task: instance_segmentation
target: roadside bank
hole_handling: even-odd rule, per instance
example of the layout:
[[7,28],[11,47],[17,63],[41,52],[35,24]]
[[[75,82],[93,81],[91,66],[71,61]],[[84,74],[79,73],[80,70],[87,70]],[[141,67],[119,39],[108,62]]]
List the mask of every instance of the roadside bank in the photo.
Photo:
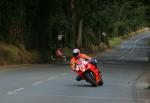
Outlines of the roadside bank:
[[[138,80],[137,83],[137,87],[141,88],[142,89],[150,89],[150,70],[146,70]],[[150,64],[149,65],[150,67]]]

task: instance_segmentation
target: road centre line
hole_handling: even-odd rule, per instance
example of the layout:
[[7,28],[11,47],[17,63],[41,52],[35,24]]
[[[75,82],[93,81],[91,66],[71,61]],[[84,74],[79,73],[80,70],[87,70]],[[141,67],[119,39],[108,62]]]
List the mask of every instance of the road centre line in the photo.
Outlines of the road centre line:
[[[61,74],[57,76],[53,76],[48,78],[47,80],[53,80],[51,79],[61,78],[59,77],[67,75],[67,73],[62,73],[64,74]],[[39,81],[34,83],[33,82],[32,86],[36,86],[41,84],[45,82],[43,81]]]
[[[66,74],[68,73],[65,73],[61,74],[57,76],[53,76],[48,78],[47,80],[50,80],[58,78],[62,76],[68,75]],[[43,81],[39,81],[37,82],[32,84],[32,86],[36,86],[41,84],[45,82]]]
[[123,59],[124,58],[128,55],[132,54],[132,51],[133,53],[135,49],[138,41],[141,40],[142,37],[140,38],[134,42],[135,46],[130,50],[131,51],[127,53],[127,54],[120,57],[119,58],[119,59]]
[[61,74],[57,76],[53,76],[48,78],[48,80],[50,80],[54,79],[59,78],[62,76],[64,76],[68,74],[69,73],[64,73],[62,74]]
[[[57,78],[61,78],[59,77],[67,75],[67,73],[62,73],[64,74],[61,74],[57,76],[53,76],[48,78],[47,80],[52,80]],[[34,83],[33,82],[32,86],[36,86],[41,84],[45,82],[43,81],[39,81]]]
[[48,80],[50,80],[58,78],[60,76],[51,76],[53,77],[49,77]]
[[37,82],[32,84],[32,86],[35,86],[43,83],[45,81],[39,81]]
[[131,51],[127,53],[127,54],[120,57],[118,58],[121,59],[122,59],[131,54],[135,51],[137,45],[137,41],[138,42],[143,39],[147,37],[149,37],[149,35],[145,35],[147,36],[143,36],[138,39],[134,42],[135,46],[134,44],[133,50],[132,48]]
[[[26,88],[18,88],[20,89],[16,89],[6,93],[9,95],[16,94],[21,91],[25,89]],[[68,74],[69,73],[65,73],[61,74],[57,76],[53,76],[48,78],[48,80],[50,80],[58,78],[62,76],[64,76]],[[43,81],[39,81],[37,82],[32,84],[32,86],[36,86],[41,84],[45,82]]]
[[16,93],[25,89],[26,88],[20,88],[15,90],[14,90],[7,93],[8,95],[13,94],[18,94]]
[[69,73],[64,73],[59,76],[65,76]]

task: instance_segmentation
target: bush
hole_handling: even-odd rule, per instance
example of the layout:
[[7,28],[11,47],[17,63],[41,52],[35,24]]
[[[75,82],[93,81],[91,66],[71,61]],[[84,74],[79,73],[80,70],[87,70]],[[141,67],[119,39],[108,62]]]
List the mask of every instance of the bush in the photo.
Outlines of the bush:
[[99,44],[99,50],[102,51],[106,50],[108,47],[108,45],[102,42]]
[[113,38],[109,40],[110,46],[112,47],[120,43],[121,42],[121,38],[117,37],[119,38]]
[[63,48],[62,51],[65,56],[70,57],[72,56],[72,50],[68,48]]
[[9,62],[15,62],[19,59],[17,55],[17,54],[19,51],[20,50],[16,47],[11,45],[7,45],[4,43],[0,43],[0,61],[3,62],[4,62],[4,61],[8,63]]
[[150,63],[150,51],[148,54],[148,60]]
[[[148,58],[150,63],[150,50],[148,53]],[[150,41],[149,39],[148,44],[150,47]]]
[[32,52],[26,50],[23,45],[21,45],[18,47],[14,45],[8,44],[1,42],[0,43],[0,62],[1,66],[3,64],[13,64],[28,63],[33,63],[37,61],[40,57],[38,52],[34,51],[30,51]]
[[106,44],[102,42],[98,45],[92,45],[88,48],[94,53],[95,52],[100,52],[106,50],[108,48],[107,44]]
[[150,46],[150,41],[148,41],[148,45]]

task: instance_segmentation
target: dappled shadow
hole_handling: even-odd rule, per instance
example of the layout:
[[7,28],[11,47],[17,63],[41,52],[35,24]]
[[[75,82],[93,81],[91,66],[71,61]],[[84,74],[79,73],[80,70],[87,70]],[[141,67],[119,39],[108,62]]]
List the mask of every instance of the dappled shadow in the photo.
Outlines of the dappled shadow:
[[116,59],[113,58],[109,59],[102,59],[104,60],[100,59],[98,61],[102,64],[150,64],[148,60],[144,59],[146,60],[142,60],[138,59],[137,60],[133,58],[134,59]]

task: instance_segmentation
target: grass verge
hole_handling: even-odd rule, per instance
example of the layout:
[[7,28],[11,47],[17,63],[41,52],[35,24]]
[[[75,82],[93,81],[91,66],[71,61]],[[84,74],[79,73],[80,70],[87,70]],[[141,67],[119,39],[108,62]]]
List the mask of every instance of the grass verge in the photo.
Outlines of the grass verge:
[[113,47],[119,44],[122,40],[121,38],[117,37],[116,38],[112,38],[109,40],[110,46],[111,47]]

